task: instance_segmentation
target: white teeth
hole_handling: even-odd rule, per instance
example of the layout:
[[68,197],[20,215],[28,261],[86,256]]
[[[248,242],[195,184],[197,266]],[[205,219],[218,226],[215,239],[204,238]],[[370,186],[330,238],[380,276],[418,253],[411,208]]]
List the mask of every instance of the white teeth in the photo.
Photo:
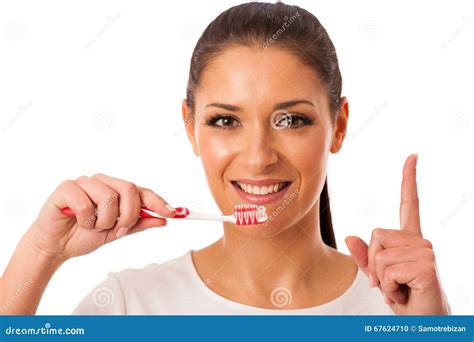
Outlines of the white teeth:
[[254,185],[252,189],[252,193],[258,195],[260,195],[260,187]]
[[265,195],[278,192],[280,190],[284,187],[285,183],[283,182],[267,186],[262,186],[260,187],[255,185],[251,185],[239,182],[237,182],[237,183],[241,189],[247,193],[257,195]]

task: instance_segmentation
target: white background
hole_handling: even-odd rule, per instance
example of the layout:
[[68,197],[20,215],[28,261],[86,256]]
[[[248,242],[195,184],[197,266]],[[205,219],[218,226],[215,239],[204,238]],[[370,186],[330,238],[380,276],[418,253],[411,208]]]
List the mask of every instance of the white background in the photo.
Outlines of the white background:
[[[99,172],[126,179],[155,190],[173,205],[215,213],[217,208],[209,192],[199,159],[193,155],[184,131],[180,110],[185,91],[192,50],[205,26],[222,11],[240,2],[232,1],[199,2],[115,1],[1,1],[0,10],[0,273],[4,270],[17,243],[34,219],[45,200],[61,181]],[[376,1],[290,1],[314,13],[326,28],[336,47],[343,76],[343,93],[350,101],[349,132],[341,152],[331,156],[329,170],[330,192],[335,230],[339,249],[346,253],[345,235],[358,235],[367,240],[374,227],[397,228],[402,164],[409,153],[419,152],[418,179],[423,233],[434,245],[443,282],[455,314],[474,314],[474,274],[472,270],[474,233],[473,166],[474,127],[471,101],[472,97],[474,24],[472,2],[397,1],[389,5]],[[165,261],[213,242],[222,233],[220,224],[205,222],[170,222],[167,228],[152,230],[116,241],[89,255],[68,261],[55,275],[48,287],[38,310],[38,314],[69,314],[82,298],[110,272]]]

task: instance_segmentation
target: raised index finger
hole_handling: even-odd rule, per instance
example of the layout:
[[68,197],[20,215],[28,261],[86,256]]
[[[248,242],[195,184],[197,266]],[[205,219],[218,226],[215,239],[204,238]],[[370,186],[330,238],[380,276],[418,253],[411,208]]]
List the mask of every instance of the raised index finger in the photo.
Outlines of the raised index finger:
[[412,232],[422,237],[421,227],[420,225],[419,204],[416,177],[416,168],[418,156],[417,154],[411,154],[405,162],[403,170],[403,177],[401,189],[400,218],[401,229],[403,230]]

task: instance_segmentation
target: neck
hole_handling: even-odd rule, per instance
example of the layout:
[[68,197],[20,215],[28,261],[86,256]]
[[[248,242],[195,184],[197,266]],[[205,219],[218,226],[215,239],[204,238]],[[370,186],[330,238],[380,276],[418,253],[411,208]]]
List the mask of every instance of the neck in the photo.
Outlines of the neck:
[[263,290],[280,286],[292,287],[303,280],[312,281],[315,277],[319,278],[327,269],[331,248],[323,243],[320,232],[319,211],[319,201],[313,208],[300,220],[282,232],[271,236],[265,233],[265,227],[261,228],[253,236],[229,225],[224,224],[224,236],[208,248],[209,264],[216,276],[226,275],[224,276],[241,287],[253,290]]

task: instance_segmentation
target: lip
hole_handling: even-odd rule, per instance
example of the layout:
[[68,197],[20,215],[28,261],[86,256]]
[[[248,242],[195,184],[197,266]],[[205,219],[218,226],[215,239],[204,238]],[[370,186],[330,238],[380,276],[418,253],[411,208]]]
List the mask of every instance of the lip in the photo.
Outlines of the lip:
[[[245,201],[251,204],[255,204],[260,205],[268,204],[276,201],[283,197],[290,187],[292,182],[281,180],[279,181],[283,182],[287,182],[291,183],[284,188],[276,193],[273,193],[265,195],[255,195],[247,193],[241,189],[238,185],[231,182],[231,184],[239,196]],[[271,180],[259,181],[262,183],[257,184],[247,183],[247,181],[242,180],[241,182],[254,185],[259,185],[264,186],[263,182],[270,184],[276,183],[275,180]]]
[[290,181],[283,179],[270,179],[260,180],[244,179],[240,178],[242,179],[235,179],[231,181],[234,181],[252,185],[261,186],[265,186],[282,182],[290,182]]

